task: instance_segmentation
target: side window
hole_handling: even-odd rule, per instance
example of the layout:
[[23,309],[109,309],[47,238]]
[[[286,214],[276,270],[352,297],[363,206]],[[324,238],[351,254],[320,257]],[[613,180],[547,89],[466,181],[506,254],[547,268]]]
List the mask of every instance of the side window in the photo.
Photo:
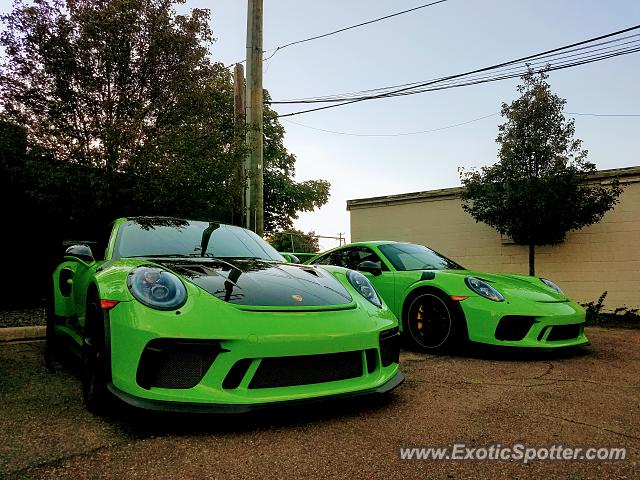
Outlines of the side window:
[[357,269],[357,264],[358,256],[353,248],[348,248],[339,250],[331,254],[332,265],[335,265],[351,269]]
[[325,255],[313,261],[312,264],[317,265],[332,265],[331,260],[331,255]]
[[357,263],[353,269],[357,269],[358,264],[365,261],[369,261],[375,263],[380,267],[382,271],[388,271],[388,269],[384,263],[380,258],[374,251],[367,247],[358,247],[356,252],[358,257],[357,259]]
[[[314,264],[325,265],[331,265],[343,267],[353,269],[357,268],[357,261],[358,257],[352,249],[341,249],[333,252],[320,258],[313,262]],[[355,263],[355,267],[353,266]]]

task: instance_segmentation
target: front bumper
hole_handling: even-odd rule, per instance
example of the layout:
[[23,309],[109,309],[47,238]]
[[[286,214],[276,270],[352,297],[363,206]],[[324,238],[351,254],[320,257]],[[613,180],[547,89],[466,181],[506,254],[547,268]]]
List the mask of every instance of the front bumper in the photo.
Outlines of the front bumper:
[[[283,405],[311,400],[380,393],[396,387],[404,378],[398,368],[397,354],[389,361],[387,333],[397,330],[397,322],[388,309],[367,308],[359,305],[352,309],[331,311],[308,311],[248,312],[203,296],[180,309],[180,314],[152,310],[134,301],[118,304],[110,313],[111,392],[130,405],[154,410],[201,412],[245,412],[271,405]],[[175,342],[196,345],[202,342],[205,353],[188,353],[189,361],[198,361],[207,356],[206,348],[215,348],[196,381],[169,385],[173,380],[155,372],[141,371],[141,364],[158,365],[163,369],[163,344]],[[338,365],[346,358],[351,364],[344,375],[333,375],[325,365],[323,379],[308,361],[325,359]],[[302,377],[292,378],[291,370],[298,372]],[[180,372],[184,371],[177,367],[171,373]],[[289,360],[292,368],[286,368]],[[309,383],[303,375],[309,375]],[[155,362],[154,355],[161,359]]]
[[107,386],[113,395],[122,401],[134,407],[154,411],[178,413],[189,413],[198,414],[202,413],[217,414],[243,414],[273,408],[280,408],[317,402],[373,395],[381,395],[389,392],[404,382],[405,378],[403,372],[397,371],[395,375],[385,383],[377,387],[363,390],[295,400],[288,400],[275,402],[255,404],[223,404],[190,402],[162,401],[134,396],[120,390],[111,383]]
[[460,302],[466,321],[468,337],[471,342],[499,346],[526,348],[554,349],[586,345],[590,343],[584,333],[585,311],[578,305],[570,301],[548,303],[538,302],[524,302],[520,304],[505,302],[494,302],[478,297],[472,297]]

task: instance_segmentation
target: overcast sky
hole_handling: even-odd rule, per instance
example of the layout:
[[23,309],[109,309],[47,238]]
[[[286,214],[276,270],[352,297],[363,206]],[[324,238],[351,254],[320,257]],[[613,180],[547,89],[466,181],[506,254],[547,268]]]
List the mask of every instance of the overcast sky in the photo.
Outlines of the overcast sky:
[[[444,3],[343,33],[284,49],[264,64],[264,85],[275,99],[296,98],[340,93],[429,79],[478,68],[601,35],[640,23],[640,0],[450,0]],[[458,167],[484,166],[496,161],[498,115],[465,125],[425,134],[393,137],[369,137],[338,135],[307,128],[282,120],[287,132],[285,142],[288,149],[297,156],[297,180],[324,178],[332,183],[330,202],[321,210],[301,215],[295,226],[325,235],[349,232],[348,199],[459,186]],[[359,134],[400,133],[435,129],[465,122],[500,111],[501,102],[515,99],[517,80],[507,80],[488,84],[368,102],[292,117],[291,120],[311,127]],[[419,5],[427,0],[264,0],[264,48],[266,49]],[[549,79],[553,90],[567,101],[566,112],[640,114],[640,53],[635,54],[552,73]],[[589,158],[601,169],[640,165],[640,117],[598,117],[576,116],[576,133],[590,153]],[[212,28],[217,39],[212,49],[213,58],[228,65],[245,57],[246,0],[187,0],[186,7],[211,8]],[[300,107],[277,106],[278,112],[285,113]],[[7,11],[10,1],[0,0],[0,10]]]

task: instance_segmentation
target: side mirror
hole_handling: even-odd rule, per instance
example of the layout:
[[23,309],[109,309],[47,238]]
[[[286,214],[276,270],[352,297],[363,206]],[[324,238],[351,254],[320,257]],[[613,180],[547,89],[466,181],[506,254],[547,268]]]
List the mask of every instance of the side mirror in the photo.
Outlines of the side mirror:
[[295,255],[291,253],[282,252],[278,252],[286,259],[287,263],[296,263],[296,264],[300,263],[300,262],[299,258]]
[[375,276],[378,276],[382,274],[382,270],[380,266],[376,263],[371,261],[362,261],[358,266],[358,271],[369,273]]
[[301,263],[299,259],[296,255],[292,254],[289,254],[290,258],[290,263],[300,264]]
[[70,256],[75,257],[85,262],[91,262],[95,261],[91,248],[87,245],[83,244],[76,244],[67,248],[65,252],[65,256]]

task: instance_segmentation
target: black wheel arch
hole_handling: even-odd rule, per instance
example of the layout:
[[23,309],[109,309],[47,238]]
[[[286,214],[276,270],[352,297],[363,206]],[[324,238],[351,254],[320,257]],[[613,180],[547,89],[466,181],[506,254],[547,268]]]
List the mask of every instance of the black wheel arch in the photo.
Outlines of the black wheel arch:
[[405,322],[408,314],[409,308],[414,300],[421,295],[430,293],[438,296],[445,300],[448,308],[450,307],[453,318],[460,326],[463,339],[468,340],[467,320],[463,310],[459,302],[451,300],[449,295],[441,289],[433,285],[418,285],[409,292],[405,297],[402,307],[402,316],[399,320],[404,331]]

